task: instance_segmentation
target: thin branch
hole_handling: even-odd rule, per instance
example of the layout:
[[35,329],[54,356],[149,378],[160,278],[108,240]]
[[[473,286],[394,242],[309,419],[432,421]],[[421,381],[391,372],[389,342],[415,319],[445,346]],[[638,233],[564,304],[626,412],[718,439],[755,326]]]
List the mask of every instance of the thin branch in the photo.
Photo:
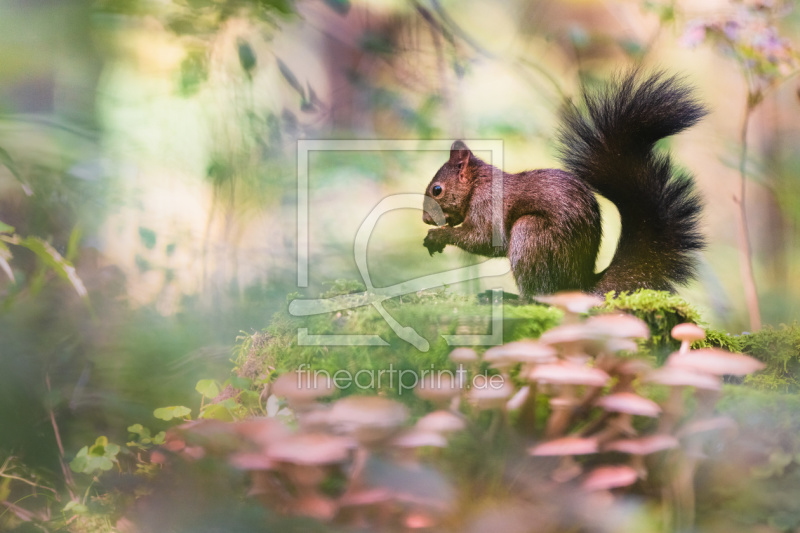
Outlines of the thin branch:
[[734,201],[738,206],[737,216],[741,275],[749,314],[751,331],[761,330],[761,318],[758,299],[758,295],[752,265],[752,253],[748,230],[746,207],[746,184],[747,178],[746,174],[747,154],[747,137],[750,119],[753,110],[758,101],[758,97],[753,94],[748,87],[747,101],[742,126],[740,132],[740,141],[741,149],[739,169],[740,177],[740,188],[738,196],[734,196]]
[[[65,461],[65,452],[58,427],[53,408],[51,403],[49,410],[50,421],[53,428],[56,441],[59,451],[59,460],[66,485],[72,499],[74,499],[75,495],[72,488],[75,486],[71,471]],[[45,376],[45,380],[48,392],[48,396],[52,397],[51,385],[49,376],[49,372]]]

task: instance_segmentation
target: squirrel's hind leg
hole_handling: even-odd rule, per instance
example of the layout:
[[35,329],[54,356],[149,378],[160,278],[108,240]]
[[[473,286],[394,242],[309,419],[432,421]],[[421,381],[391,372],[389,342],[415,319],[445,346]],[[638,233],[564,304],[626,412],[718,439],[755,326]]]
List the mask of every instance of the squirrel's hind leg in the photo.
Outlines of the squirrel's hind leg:
[[550,294],[565,290],[587,290],[593,282],[593,269],[583,264],[579,251],[574,249],[577,244],[558,230],[558,228],[543,217],[534,215],[526,215],[515,221],[510,231],[508,253],[512,271],[522,297],[529,297],[541,294]]

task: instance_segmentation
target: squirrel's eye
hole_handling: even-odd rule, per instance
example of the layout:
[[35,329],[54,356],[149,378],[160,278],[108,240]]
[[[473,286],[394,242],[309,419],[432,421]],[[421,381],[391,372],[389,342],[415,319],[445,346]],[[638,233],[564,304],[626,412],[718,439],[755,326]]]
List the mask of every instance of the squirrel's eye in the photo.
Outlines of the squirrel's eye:
[[442,192],[442,187],[439,185],[435,185],[432,189],[432,191],[433,195],[438,197]]

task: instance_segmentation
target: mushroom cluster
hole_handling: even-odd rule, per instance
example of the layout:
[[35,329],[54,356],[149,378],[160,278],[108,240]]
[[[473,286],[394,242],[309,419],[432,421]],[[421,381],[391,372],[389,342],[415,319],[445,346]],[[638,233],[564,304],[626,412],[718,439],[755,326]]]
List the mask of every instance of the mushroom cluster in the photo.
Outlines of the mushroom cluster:
[[[586,310],[586,299],[581,297],[575,304],[569,303],[570,295],[558,295],[545,301],[564,308],[569,317],[565,324],[545,332],[538,342],[557,351],[557,360],[534,364],[523,358],[517,360],[521,365],[520,377],[529,397],[536,388],[549,396],[550,412],[543,428],[528,428],[527,434],[542,438],[528,450],[534,458],[559,457],[558,462],[552,464],[550,478],[557,483],[580,478],[580,488],[585,491],[604,491],[632,485],[648,476],[648,466],[644,458],[672,450],[669,456],[671,472],[662,477],[669,480],[671,493],[678,495],[673,503],[679,507],[686,494],[691,494],[695,463],[702,458],[703,437],[713,431],[734,429],[732,420],[714,415],[714,408],[722,387],[722,375],[742,376],[763,369],[763,363],[751,357],[710,348],[690,350],[691,343],[705,338],[705,330],[693,324],[679,324],[670,333],[682,343],[680,349],[669,357],[663,367],[653,369],[647,361],[620,352],[635,352],[633,339],[647,337],[649,332],[644,322],[630,315],[599,315],[580,321],[576,314]],[[666,399],[659,404],[640,393],[645,389],[657,393],[665,388]],[[694,409],[687,413],[687,394],[692,394]],[[524,424],[535,422],[537,417],[519,417]],[[683,508],[681,514],[691,516],[691,510]],[[665,462],[650,461],[651,467]],[[584,464],[592,467],[584,474]],[[591,456],[581,463],[576,459]],[[492,348],[500,353],[508,349]]]
[[[325,403],[335,390],[328,380],[312,383],[297,373],[285,373],[271,384],[271,393],[287,402],[292,419],[261,418],[229,423],[211,421],[191,422],[170,431],[160,457],[165,462],[170,452],[192,460],[211,452],[225,458],[231,466],[250,473],[250,493],[271,508],[288,514],[308,516],[333,524],[362,529],[437,529],[457,510],[454,489],[431,465],[449,443],[451,434],[469,427],[488,443],[500,431],[514,437],[505,441],[523,443],[519,450],[536,472],[546,472],[548,486],[577,493],[594,502],[612,503],[619,493],[642,481],[665,484],[648,493],[665,495],[667,503],[684,517],[692,517],[694,471],[709,434],[736,429],[730,419],[714,415],[724,375],[741,376],[760,370],[764,365],[751,357],[708,348],[690,350],[691,344],[706,337],[704,330],[693,324],[679,324],[671,333],[682,345],[659,369],[639,355],[636,340],[649,337],[649,328],[642,320],[626,314],[601,314],[585,318],[586,312],[603,301],[590,295],[569,292],[540,299],[565,310],[565,321],[536,340],[519,340],[487,349],[480,357],[472,348],[455,348],[449,357],[459,370],[423,374],[414,391],[432,410],[413,423],[406,405],[382,396],[350,396]],[[478,428],[487,418],[492,420],[488,432]]]
[[[641,320],[631,315],[611,313],[583,318],[590,309],[603,303],[599,298],[579,293],[563,293],[537,299],[565,310],[565,320],[561,325],[547,331],[537,340],[521,340],[488,349],[482,356],[483,365],[496,373],[494,380],[485,378],[481,381],[490,385],[477,387],[475,378],[465,397],[473,409],[501,411],[503,420],[515,420],[518,432],[535,442],[528,450],[534,460],[550,466],[550,479],[560,484],[576,479],[583,491],[604,491],[632,485],[648,476],[648,462],[652,467],[659,462],[645,460],[673,449],[675,457],[701,458],[702,434],[721,429],[730,430],[733,422],[713,414],[724,375],[744,375],[763,369],[763,364],[748,356],[712,349],[690,350],[691,343],[705,338],[704,330],[693,324],[681,324],[672,329],[672,336],[682,343],[679,351],[670,356],[663,367],[654,369],[650,361],[635,355],[638,350],[636,339],[649,338],[649,327]],[[451,360],[475,372],[479,367],[472,354],[461,348],[452,353]],[[685,407],[687,391],[693,391],[695,408],[688,414]],[[662,394],[667,399],[659,403],[642,394],[644,390]],[[546,404],[550,409],[537,414]]]
[[[327,404],[319,402],[335,390],[321,381],[316,387],[297,373],[286,373],[272,383],[272,392],[287,401],[294,416],[290,423],[271,417],[256,418],[230,423],[213,420],[192,421],[169,431],[159,462],[166,462],[169,451],[191,461],[203,455],[185,453],[195,449],[224,458],[232,467],[247,472],[250,478],[249,495],[259,499],[264,505],[287,514],[310,517],[334,524],[369,529],[386,527],[412,529],[436,527],[453,505],[452,488],[439,474],[421,461],[419,450],[447,447],[449,435],[466,427],[463,417],[447,409],[430,412],[410,425],[408,409],[401,402],[378,396],[350,396]],[[412,483],[398,483],[397,479],[423,479],[437,490],[429,494]],[[441,399],[442,393],[429,385],[421,395]]]

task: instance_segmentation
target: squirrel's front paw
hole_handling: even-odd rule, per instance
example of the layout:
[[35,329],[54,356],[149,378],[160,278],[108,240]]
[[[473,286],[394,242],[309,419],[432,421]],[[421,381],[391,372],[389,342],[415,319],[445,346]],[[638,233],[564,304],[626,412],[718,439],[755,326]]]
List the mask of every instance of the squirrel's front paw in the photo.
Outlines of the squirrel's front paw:
[[443,252],[446,244],[442,238],[443,236],[441,230],[437,229],[430,229],[428,233],[423,242],[423,244],[428,250],[431,255],[438,252]]

